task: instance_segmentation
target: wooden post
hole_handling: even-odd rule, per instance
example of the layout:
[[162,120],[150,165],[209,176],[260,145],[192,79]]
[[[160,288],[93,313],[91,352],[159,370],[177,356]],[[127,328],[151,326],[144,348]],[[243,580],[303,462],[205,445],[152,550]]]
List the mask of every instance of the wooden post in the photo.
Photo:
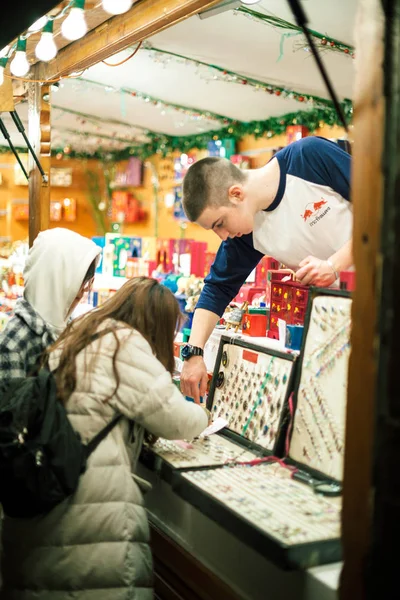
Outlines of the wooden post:
[[354,142],[352,184],[352,197],[354,212],[353,250],[357,281],[357,288],[354,294],[352,317],[352,349],[350,358],[346,428],[342,529],[344,564],[340,593],[341,600],[360,600],[366,597],[365,579],[370,540],[372,501],[372,476],[375,399],[377,380],[377,349],[378,345],[377,328],[379,302],[378,295],[381,278],[380,240],[383,197],[382,156],[384,117],[383,74],[383,47],[384,21],[380,0],[360,0],[356,29],[356,72],[354,94]]
[[[49,227],[50,200],[50,185],[51,139],[50,106],[51,93],[50,85],[41,85],[37,83],[29,83],[29,140],[48,179],[47,183],[43,181],[42,176],[30,153],[28,166],[29,174],[29,245],[31,246],[39,232]],[[34,80],[38,69],[34,67]]]
[[400,0],[386,0],[382,2],[385,13],[385,59],[384,63],[386,108],[386,125],[382,162],[385,176],[384,187],[384,207],[382,219],[382,255],[383,261],[380,304],[380,338],[378,362],[378,380],[376,400],[376,438],[374,448],[374,503],[371,559],[368,566],[368,598],[380,600],[384,597],[399,597],[399,547],[400,525],[399,511],[400,503],[400,477],[399,470],[400,448],[400,380],[399,374],[400,356],[400,307],[399,303],[400,281],[400,220],[399,215],[400,179]]

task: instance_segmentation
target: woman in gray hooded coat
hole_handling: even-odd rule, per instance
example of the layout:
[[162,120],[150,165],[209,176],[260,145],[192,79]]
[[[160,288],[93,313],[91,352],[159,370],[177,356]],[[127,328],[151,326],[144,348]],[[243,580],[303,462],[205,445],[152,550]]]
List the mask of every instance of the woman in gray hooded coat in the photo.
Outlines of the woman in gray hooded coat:
[[76,493],[44,516],[28,519],[5,518],[3,536],[3,565],[4,588],[0,600],[149,600],[153,599],[152,580],[152,565],[147,518],[135,472],[145,430],[156,436],[172,439],[193,438],[207,427],[209,413],[199,405],[186,401],[173,382],[171,377],[174,367],[173,340],[181,316],[177,300],[170,291],[152,278],[136,278],[130,280],[107,302],[72,323],[49,352],[51,369],[57,367],[56,379],[59,398],[64,404],[73,427],[86,443],[119,413],[124,417],[89,458],[87,469],[81,477]]

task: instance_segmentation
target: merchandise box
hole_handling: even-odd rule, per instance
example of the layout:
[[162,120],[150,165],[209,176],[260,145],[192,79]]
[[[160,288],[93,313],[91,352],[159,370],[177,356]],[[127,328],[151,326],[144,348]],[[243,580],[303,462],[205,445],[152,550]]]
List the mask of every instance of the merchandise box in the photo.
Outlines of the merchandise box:
[[348,363],[350,351],[351,297],[347,292],[310,288],[302,348],[296,371],[294,391],[288,399],[289,417],[285,435],[283,452],[270,455],[223,465],[174,471],[171,482],[175,492],[281,568],[288,569],[303,569],[318,565],[335,562],[341,560],[341,519],[344,442]]
[[113,270],[112,275],[118,277],[126,277],[126,269],[129,258],[136,258],[141,256],[142,248],[142,241],[140,237],[128,236],[118,234],[108,233],[105,236],[105,246],[113,246]]
[[270,314],[268,333],[269,337],[278,337],[278,323],[279,319],[284,320],[287,325],[303,325],[305,319],[307,307],[309,291],[309,286],[305,286],[293,281],[271,281]]
[[[212,412],[214,420],[223,418],[227,424],[222,430],[215,434],[188,441],[171,441],[160,439],[152,449],[143,449],[142,458],[147,467],[159,471],[166,480],[170,481],[174,470],[220,465],[272,455],[283,455],[284,441],[289,420],[289,399],[294,383],[295,355],[278,351],[237,338],[221,335],[214,371],[207,400],[207,407]],[[179,353],[179,347],[176,343],[174,352]]]

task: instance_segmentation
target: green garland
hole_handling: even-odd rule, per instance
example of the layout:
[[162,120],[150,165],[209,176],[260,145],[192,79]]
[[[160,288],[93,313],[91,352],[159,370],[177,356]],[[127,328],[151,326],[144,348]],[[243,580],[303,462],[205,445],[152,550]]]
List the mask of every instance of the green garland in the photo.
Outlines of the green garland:
[[[331,108],[316,108],[309,111],[294,112],[278,117],[273,117],[263,121],[256,121],[246,122],[234,121],[224,128],[190,136],[170,136],[152,132],[148,134],[151,141],[138,147],[128,147],[119,151],[109,151],[99,148],[93,153],[77,152],[72,149],[66,154],[67,158],[91,159],[119,161],[135,156],[144,160],[155,154],[165,156],[170,153],[177,151],[186,152],[192,148],[205,149],[210,140],[230,138],[237,141],[247,135],[252,135],[256,138],[265,137],[269,139],[285,133],[287,126],[292,125],[302,125],[308,128],[311,133],[315,132],[323,123],[329,126],[341,125],[335,110]],[[342,105],[347,121],[351,120],[353,110],[351,101],[345,100]],[[62,158],[65,151],[61,148],[53,149],[52,154]],[[0,147],[0,153],[11,151],[7,147]],[[25,147],[18,151],[26,152]]]
[[233,83],[241,85],[247,85],[256,89],[285,98],[292,99],[302,103],[310,103],[317,107],[332,107],[332,101],[328,99],[311,94],[294,90],[274,84],[252,78],[216,65],[197,60],[186,56],[152,47],[150,44],[145,44],[142,49],[161,55],[170,57],[186,64],[190,63],[200,67],[208,68],[212,72],[216,73],[212,78],[228,83]]
[[[235,13],[242,14],[254,20],[263,22],[271,26],[288,31],[301,34],[303,33],[302,29],[298,26],[282,19],[258,12],[244,6],[240,6],[239,8],[235,9]],[[314,39],[318,40],[318,41],[323,50],[327,50],[344,53],[349,56],[354,56],[355,51],[354,47],[343,42],[314,30],[308,29]]]

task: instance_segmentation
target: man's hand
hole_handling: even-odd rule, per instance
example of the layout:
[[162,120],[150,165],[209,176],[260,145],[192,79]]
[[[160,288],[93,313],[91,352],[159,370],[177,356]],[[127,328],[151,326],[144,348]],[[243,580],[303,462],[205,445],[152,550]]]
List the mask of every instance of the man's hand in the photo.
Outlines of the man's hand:
[[304,260],[300,262],[300,268],[295,274],[297,279],[301,284],[306,285],[310,284],[321,287],[328,287],[333,284],[336,278],[335,277],[332,267],[325,261],[312,256],[308,256]]
[[196,403],[200,404],[200,397],[205,395],[207,388],[208,378],[205,363],[202,356],[193,356],[185,361],[184,360],[180,382],[181,392],[185,395],[193,398]]

